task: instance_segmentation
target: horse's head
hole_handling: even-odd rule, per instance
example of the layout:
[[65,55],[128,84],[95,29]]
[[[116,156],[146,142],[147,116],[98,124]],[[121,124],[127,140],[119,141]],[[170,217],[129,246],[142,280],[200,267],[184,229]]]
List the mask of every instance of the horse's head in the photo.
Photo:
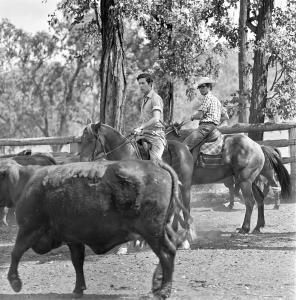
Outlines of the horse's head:
[[87,125],[83,131],[81,138],[80,151],[80,161],[92,161],[98,158],[98,155],[105,152],[105,141],[104,136],[100,134],[101,123],[99,122],[97,123],[91,123],[87,124]]
[[85,128],[81,137],[80,152],[80,161],[93,161],[102,158],[117,160],[121,159],[121,157],[117,157],[118,152],[125,150],[123,149],[118,149],[121,151],[116,151],[117,147],[120,147],[120,145],[124,144],[125,139],[120,133],[110,126],[99,122],[97,123],[89,123]]

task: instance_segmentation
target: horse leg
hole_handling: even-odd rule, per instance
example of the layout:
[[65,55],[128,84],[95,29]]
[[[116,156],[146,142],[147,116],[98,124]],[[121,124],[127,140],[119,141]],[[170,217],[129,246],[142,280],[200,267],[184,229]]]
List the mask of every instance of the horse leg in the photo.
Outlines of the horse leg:
[[83,244],[77,243],[78,244],[69,243],[68,246],[70,250],[72,263],[74,267],[76,275],[76,280],[75,287],[73,291],[76,297],[81,297],[83,296],[83,292],[86,288],[84,273],[83,268],[84,261],[85,255],[85,247]]
[[258,213],[257,224],[253,231],[253,233],[260,233],[260,228],[264,227],[265,226],[264,207],[264,193],[262,192],[261,191],[256,184],[257,183],[253,183],[252,186],[252,188],[253,194],[256,200],[258,208]]
[[267,180],[267,184],[266,185],[268,188],[268,190],[270,186],[273,191],[275,199],[274,208],[275,209],[279,209],[280,204],[280,200],[281,188],[279,185],[279,184],[275,178],[275,176],[274,172],[267,172],[265,176]]
[[280,193],[281,195],[281,188],[279,187],[272,187],[272,188],[274,195],[275,201],[274,205],[274,209],[279,209],[280,205],[281,198]]
[[9,209],[8,207],[4,207],[3,210],[3,214],[2,221],[4,225],[8,226],[7,217]]
[[232,177],[227,178],[224,182],[224,184],[229,190],[230,201],[228,207],[230,210],[233,209],[234,203],[234,196],[235,192],[234,183],[234,178]]
[[239,233],[248,233],[250,230],[250,225],[251,217],[253,209],[255,202],[254,195],[253,197],[252,187],[251,183],[247,181],[242,181],[244,182],[240,182],[240,186],[245,202],[246,210],[244,219],[242,227],[239,229]]

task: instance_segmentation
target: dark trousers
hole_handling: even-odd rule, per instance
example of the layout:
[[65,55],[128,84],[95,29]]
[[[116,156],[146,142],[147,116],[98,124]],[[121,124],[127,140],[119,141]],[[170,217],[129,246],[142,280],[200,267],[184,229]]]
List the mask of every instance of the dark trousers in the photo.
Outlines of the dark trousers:
[[195,130],[189,135],[186,138],[186,139],[182,142],[188,146],[189,150],[191,150],[197,146],[199,146],[203,140],[207,138],[210,133],[218,126],[213,123],[201,123],[197,129]]

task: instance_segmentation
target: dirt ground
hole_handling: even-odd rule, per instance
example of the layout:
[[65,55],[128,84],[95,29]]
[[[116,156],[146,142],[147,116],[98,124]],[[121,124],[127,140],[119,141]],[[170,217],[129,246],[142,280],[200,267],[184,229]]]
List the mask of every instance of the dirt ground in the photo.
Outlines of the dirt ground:
[[[229,211],[225,206],[225,195],[213,193],[203,197],[193,187],[192,198],[200,200],[192,202],[192,213],[198,237],[192,246],[192,250],[179,250],[176,257],[173,287],[171,299],[296,299],[296,205],[290,203],[282,204],[279,210],[273,210],[273,204],[267,204],[265,210],[266,226],[259,235],[237,235],[234,230],[242,225],[245,209],[243,204],[236,202],[233,210]],[[13,292],[6,278],[8,270],[10,255],[17,228],[14,222],[10,218],[10,228],[0,227],[0,299],[45,299],[71,299],[74,286],[75,276],[68,249],[64,247],[57,249],[46,255],[37,255],[30,250],[25,254],[20,264],[19,272],[24,286],[19,294]],[[136,252],[131,249],[128,255],[121,256],[114,254],[96,256],[88,249],[84,268],[87,286],[84,299],[114,300],[119,299],[151,299],[151,284],[152,274],[157,262],[156,256],[148,249]],[[252,224],[253,228],[257,219],[257,209],[253,209]]]

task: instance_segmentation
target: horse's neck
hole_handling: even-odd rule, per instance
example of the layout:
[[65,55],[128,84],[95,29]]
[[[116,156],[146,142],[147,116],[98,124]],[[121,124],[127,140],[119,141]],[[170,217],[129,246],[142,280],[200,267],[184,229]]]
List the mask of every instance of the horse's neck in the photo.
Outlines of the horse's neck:
[[120,139],[113,139],[111,140],[113,141],[109,142],[109,146],[108,152],[112,151],[111,152],[108,156],[109,161],[110,160],[122,160],[133,159],[137,159],[137,155],[135,150],[131,143],[126,141],[123,137],[118,138]]

